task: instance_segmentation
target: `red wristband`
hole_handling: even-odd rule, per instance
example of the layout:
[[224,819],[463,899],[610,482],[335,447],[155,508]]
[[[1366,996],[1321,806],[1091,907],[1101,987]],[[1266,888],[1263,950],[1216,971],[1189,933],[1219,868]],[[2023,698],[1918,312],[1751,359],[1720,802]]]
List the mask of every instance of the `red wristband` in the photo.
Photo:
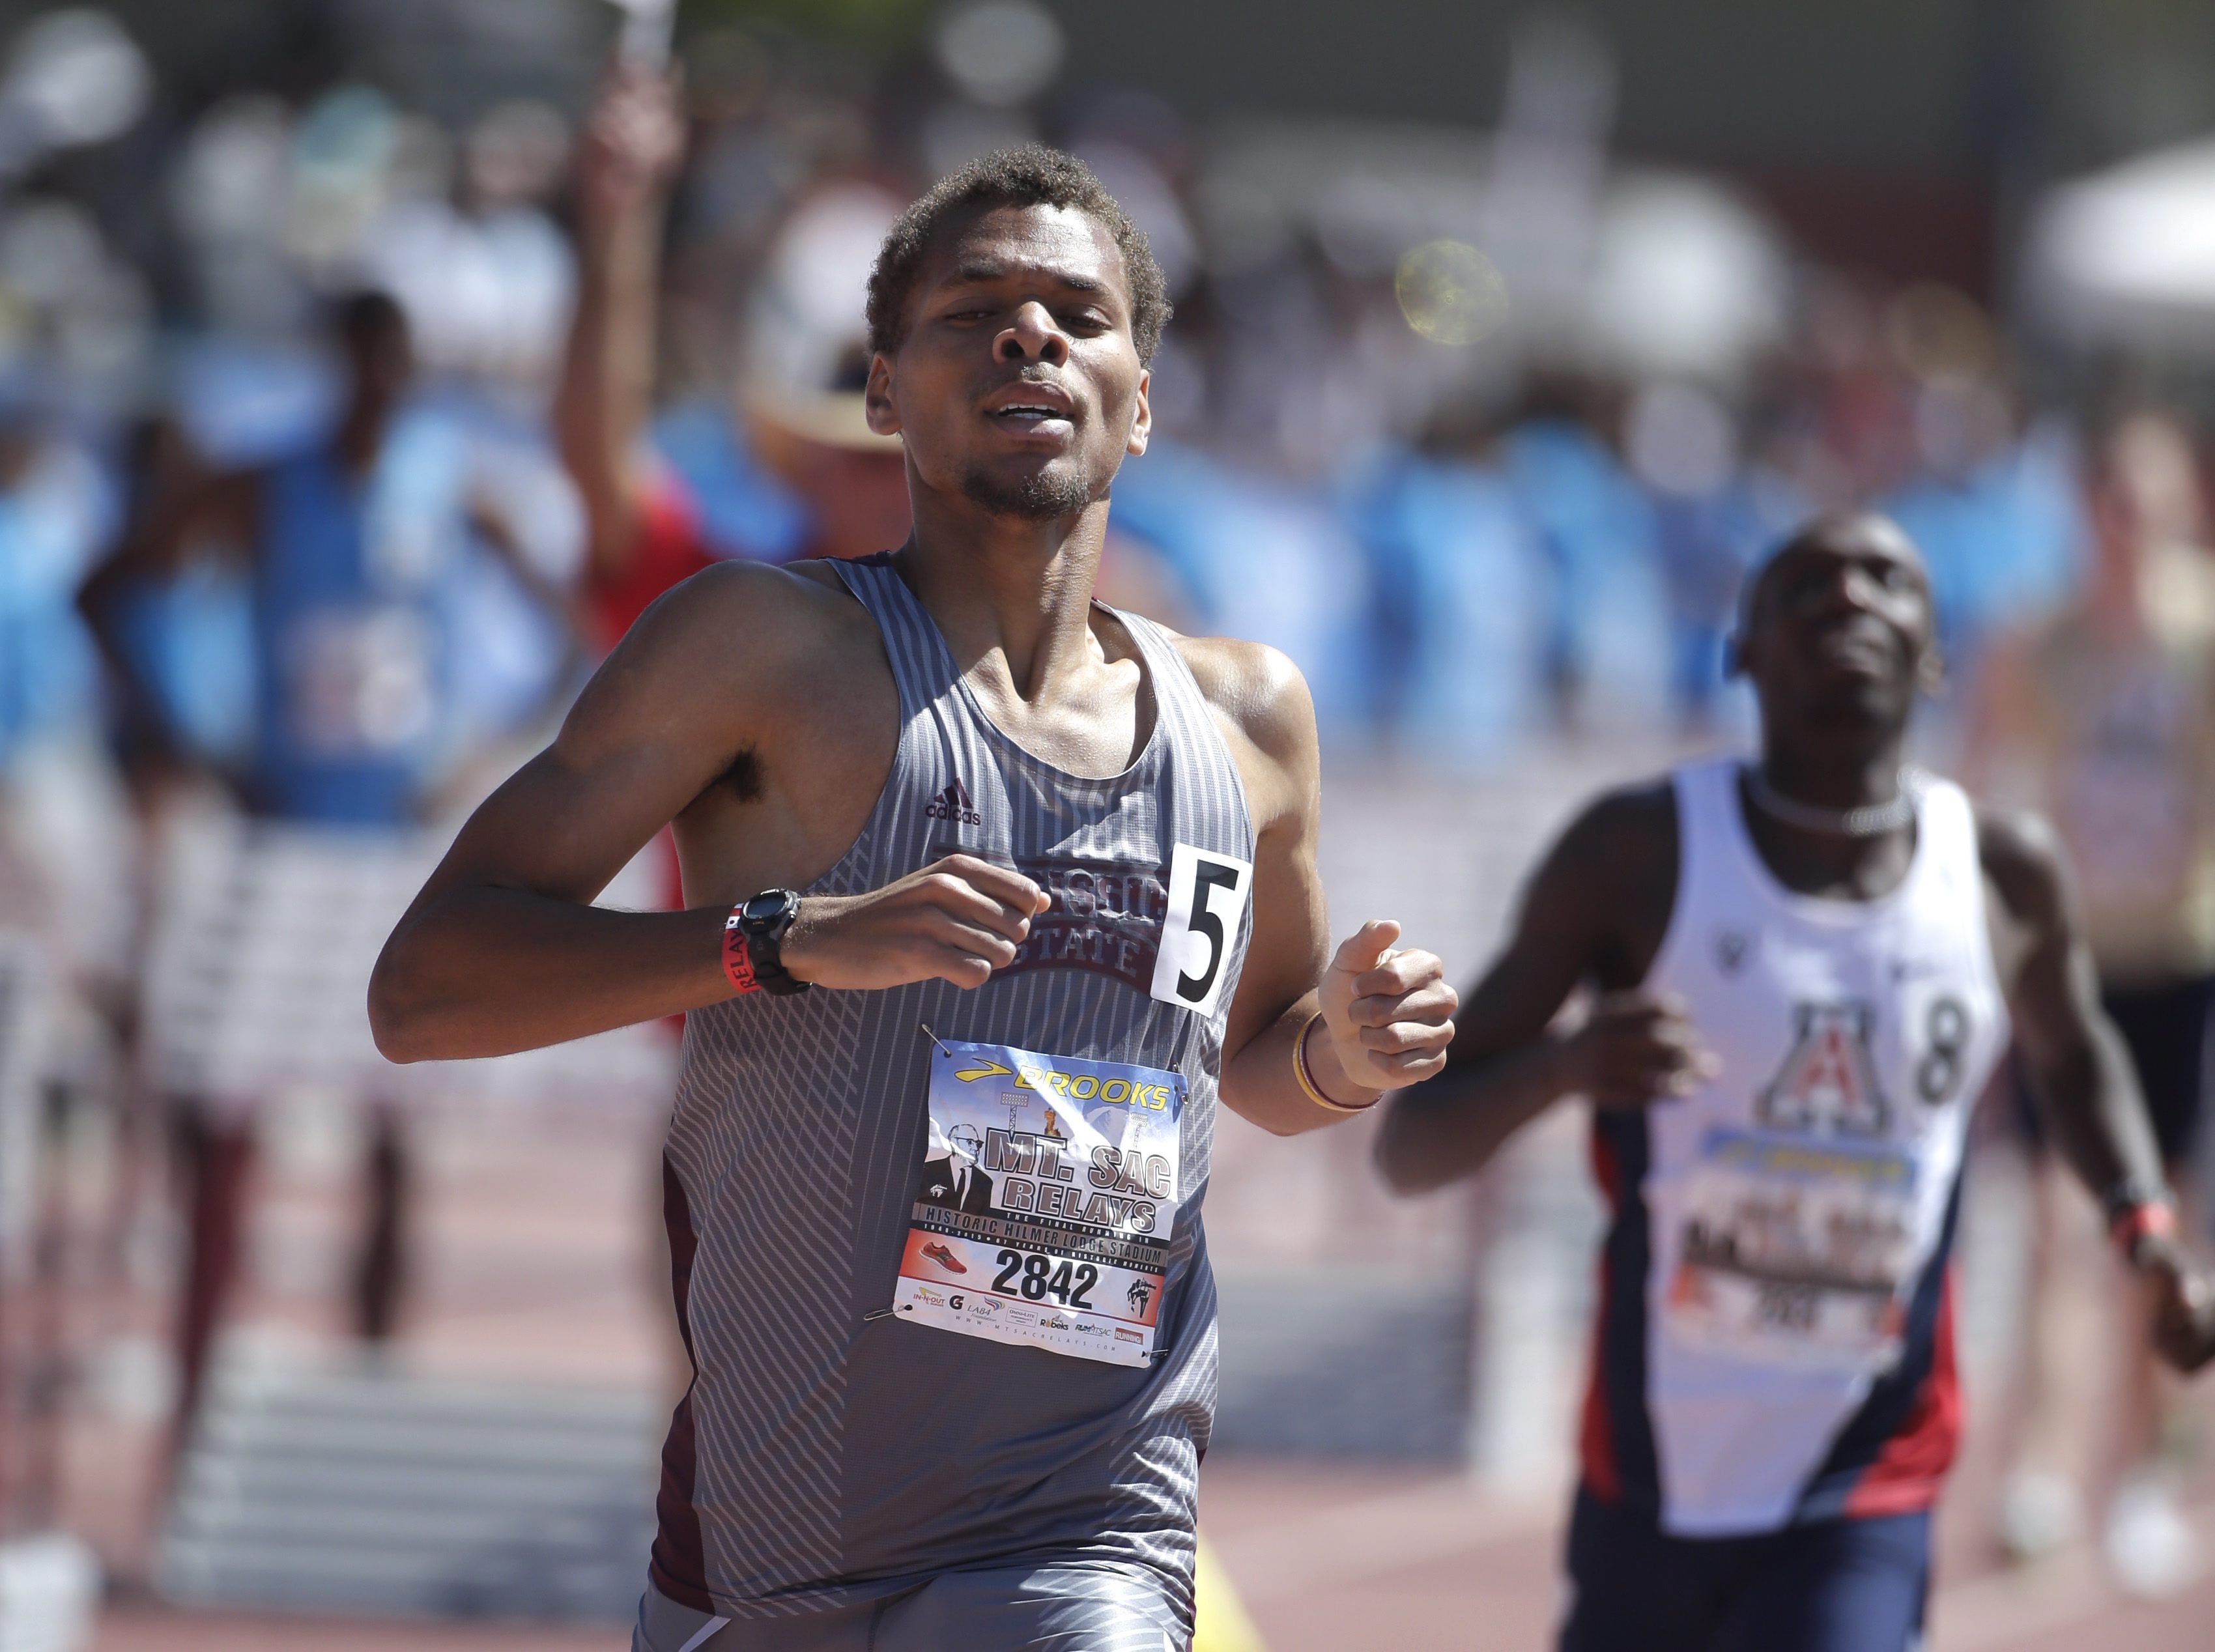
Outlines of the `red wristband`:
[[741,994],[764,990],[755,973],[740,911],[734,909],[727,919],[722,937],[721,959],[724,972],[737,992]]
[[2130,1207],[2116,1218],[2111,1227],[2111,1237],[2125,1257],[2134,1260],[2139,1242],[2150,1237],[2172,1238],[2177,1231],[2177,1221],[2173,1207],[2163,1201],[2146,1201]]

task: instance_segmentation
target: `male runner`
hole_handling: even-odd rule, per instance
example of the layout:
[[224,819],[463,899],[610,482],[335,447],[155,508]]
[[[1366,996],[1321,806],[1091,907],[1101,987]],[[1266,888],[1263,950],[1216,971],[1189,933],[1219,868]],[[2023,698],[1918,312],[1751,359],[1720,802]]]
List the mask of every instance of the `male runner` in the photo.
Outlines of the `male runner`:
[[[1929,1569],[1929,1513],[1959,1431],[1947,1274],[1967,1116],[2012,1028],[2065,1155],[2105,1203],[2120,1244],[2159,1293],[2158,1346],[2185,1368],[2215,1354],[2209,1281],[2178,1246],[2151,1133],[2091,971],[2059,853],[2036,821],[1979,811],[1956,786],[1903,770],[1901,744],[1919,686],[1936,674],[1931,605],[1919,555],[1890,521],[1858,514],[1819,519],[1784,544],[1746,597],[1734,662],[1757,691],[1763,734],[1759,762],[1709,761],[1599,800],[1570,826],[1535,875],[1512,941],[1469,999],[1444,1078],[1395,1103],[1379,1145],[1384,1170],[1402,1190],[1438,1186],[1476,1170],[1520,1126],[1571,1093],[1594,1102],[1593,1164],[1613,1213],[1602,1257],[1598,1333],[1568,1557],[1574,1596],[1560,1643],[1567,1652],[1902,1651],[1919,1637]],[[1586,984],[1599,995],[1580,1029],[1549,1031],[1566,999]]]
[[[916,202],[888,236],[870,285],[869,419],[904,439],[915,528],[899,550],[858,562],[711,568],[653,605],[598,672],[556,740],[481,808],[391,939],[371,989],[379,1043],[396,1059],[490,1054],[687,1010],[686,1063],[666,1158],[678,1308],[697,1373],[666,1447],[660,1525],[635,1644],[647,1652],[739,1649],[1184,1648],[1189,1639],[1196,1467],[1211,1428],[1215,1306],[1200,1221],[1216,1097],[1274,1133],[1316,1128],[1441,1066],[1454,999],[1433,955],[1393,949],[1396,925],[1367,924],[1330,957],[1314,856],[1319,767],[1310,707],[1298,672],[1265,648],[1177,637],[1091,599],[1112,478],[1148,437],[1148,363],[1168,308],[1143,236],[1080,163],[1034,146],[973,163]],[[673,820],[690,910],[635,915],[586,905],[641,843]],[[995,1180],[989,1214],[916,1201],[919,1179],[968,1129]]]

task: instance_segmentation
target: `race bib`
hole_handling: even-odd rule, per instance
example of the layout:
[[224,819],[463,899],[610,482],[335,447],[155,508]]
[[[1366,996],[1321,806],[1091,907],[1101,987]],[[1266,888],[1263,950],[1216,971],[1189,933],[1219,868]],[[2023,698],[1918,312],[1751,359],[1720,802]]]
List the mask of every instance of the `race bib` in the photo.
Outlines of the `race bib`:
[[1179,842],[1173,848],[1165,917],[1150,992],[1153,998],[1187,1008],[1203,1016],[1212,1016],[1224,986],[1228,960],[1250,891],[1253,868],[1249,862]]
[[961,1042],[934,1043],[929,1077],[930,1133],[893,1303],[899,1315],[950,1331],[1127,1366],[1144,1366],[1156,1351],[1167,1253],[1181,1193],[1179,1151],[1184,1080],[1175,1072],[1042,1054],[1006,1046]]
[[313,611],[296,617],[286,636],[282,655],[287,716],[293,738],[305,753],[325,761],[389,758],[431,733],[437,710],[434,636],[428,621],[408,606],[389,605]]
[[1703,1351],[1765,1364],[1823,1366],[1881,1365],[1898,1348],[1905,1322],[1904,1287],[1916,1258],[1916,1165],[1899,1150],[1734,1129],[1716,1129],[1707,1136],[1687,1189],[1678,1256],[1666,1296],[1666,1323],[1674,1341]]

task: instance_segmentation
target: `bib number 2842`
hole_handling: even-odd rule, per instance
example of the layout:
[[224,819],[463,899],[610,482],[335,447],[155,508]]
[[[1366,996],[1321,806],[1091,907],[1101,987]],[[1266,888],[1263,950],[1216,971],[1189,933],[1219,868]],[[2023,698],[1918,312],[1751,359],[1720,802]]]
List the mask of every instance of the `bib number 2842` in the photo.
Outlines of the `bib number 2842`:
[[1251,863],[1178,842],[1173,851],[1168,893],[1168,909],[1150,994],[1157,999],[1183,1006],[1204,1016],[1213,1015],[1224,985],[1228,956],[1249,899],[1253,875]]

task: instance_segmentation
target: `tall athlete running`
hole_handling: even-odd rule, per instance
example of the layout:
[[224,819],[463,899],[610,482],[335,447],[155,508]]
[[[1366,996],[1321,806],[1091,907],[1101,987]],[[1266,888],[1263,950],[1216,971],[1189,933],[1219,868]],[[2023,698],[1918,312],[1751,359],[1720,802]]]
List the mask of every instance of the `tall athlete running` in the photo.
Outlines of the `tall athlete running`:
[[[1511,943],[1468,999],[1444,1077],[1394,1102],[1379,1146],[1385,1173],[1402,1190],[1437,1186],[1476,1170],[1519,1127],[1569,1094],[1592,1099],[1594,1170],[1613,1209],[1602,1259],[1599,1320],[1568,1559],[1574,1595],[1561,1642],[1565,1652],[1899,1652],[1917,1642],[1928,1585],[1930,1512],[1959,1429],[1947,1280],[1967,1116],[2012,1028],[2060,1146],[2163,1300],[2155,1336],[2165,1356],[2187,1369],[2215,1354],[2215,1299],[2200,1266],[2178,1247],[2151,1128],[2096,987],[2057,851],[2037,822],[1979,811],[1956,786],[1902,770],[1902,740],[1920,685],[1936,672],[1930,599],[1920,557],[1893,524],[1865,514],[1818,519],[1783,546],[1752,583],[1735,650],[1761,707],[1760,760],[1697,762],[1660,783],[1603,796],[1571,826],[1535,875]],[[1588,985],[1599,996],[1576,1031],[1549,1030],[1570,994]]]
[[[1034,146],[974,163],[918,200],[888,235],[870,284],[869,419],[905,442],[915,527],[899,550],[860,562],[712,568],[654,604],[595,677],[558,738],[480,809],[390,940],[371,991],[379,1043],[396,1059],[489,1055],[687,1010],[685,1065],[666,1152],[666,1190],[680,1316],[697,1374],[666,1446],[660,1526],[635,1644],[649,1652],[782,1649],[1184,1648],[1190,1637],[1196,1468],[1212,1424],[1216,1311],[1201,1221],[1216,1100],[1282,1134],[1322,1126],[1442,1066],[1455,996],[1430,954],[1394,949],[1396,925],[1367,924],[1330,957],[1314,856],[1319,768],[1309,697],[1295,669],[1260,646],[1180,638],[1091,599],[1113,476],[1147,442],[1148,364],[1168,308],[1142,236],[1080,163]],[[673,820],[690,910],[635,915],[586,905],[638,846]]]

